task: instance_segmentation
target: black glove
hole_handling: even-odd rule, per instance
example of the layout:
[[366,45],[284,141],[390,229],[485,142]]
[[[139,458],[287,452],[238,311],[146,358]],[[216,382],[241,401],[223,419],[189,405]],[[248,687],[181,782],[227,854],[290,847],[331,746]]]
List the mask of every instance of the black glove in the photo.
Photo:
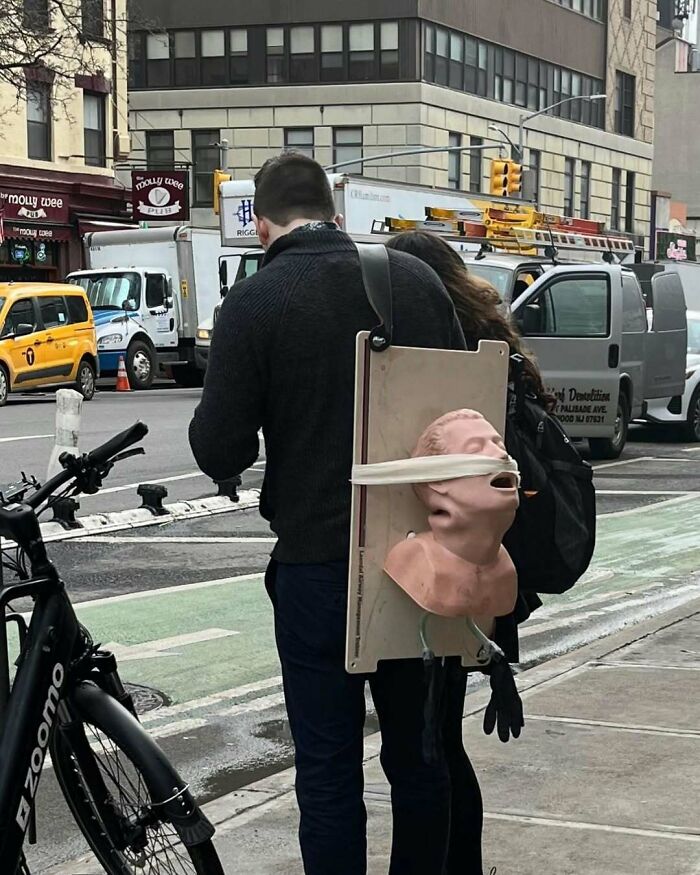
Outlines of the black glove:
[[517,689],[511,667],[507,661],[498,654],[495,654],[490,665],[485,670],[489,674],[492,693],[490,701],[485,711],[483,725],[484,731],[487,735],[491,735],[497,724],[499,739],[505,743],[509,741],[510,734],[517,739],[520,735],[524,722],[522,702]]

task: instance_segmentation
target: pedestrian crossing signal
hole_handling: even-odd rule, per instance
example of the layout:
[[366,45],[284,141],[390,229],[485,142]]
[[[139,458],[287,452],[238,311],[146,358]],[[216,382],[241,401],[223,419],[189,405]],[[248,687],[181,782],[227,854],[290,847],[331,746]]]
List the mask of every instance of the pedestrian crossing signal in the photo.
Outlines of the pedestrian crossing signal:
[[502,160],[492,159],[491,164],[490,194],[495,196],[506,197],[508,193],[509,177],[509,162]]

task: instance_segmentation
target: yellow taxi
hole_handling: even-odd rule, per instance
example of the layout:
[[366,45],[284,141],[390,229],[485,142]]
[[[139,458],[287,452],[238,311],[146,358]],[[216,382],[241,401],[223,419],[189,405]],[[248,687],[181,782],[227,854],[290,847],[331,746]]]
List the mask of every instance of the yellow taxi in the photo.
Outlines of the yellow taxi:
[[71,386],[81,393],[87,401],[94,397],[96,379],[99,374],[96,335],[92,312],[86,294],[77,286],[52,283],[0,283],[0,406],[6,404],[8,393],[46,387]]

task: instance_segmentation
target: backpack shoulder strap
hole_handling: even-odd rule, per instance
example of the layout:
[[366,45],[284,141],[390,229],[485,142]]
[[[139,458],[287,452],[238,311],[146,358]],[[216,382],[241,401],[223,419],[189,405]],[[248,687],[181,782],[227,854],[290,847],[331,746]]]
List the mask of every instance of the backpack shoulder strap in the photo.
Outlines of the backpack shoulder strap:
[[387,350],[392,343],[393,325],[393,304],[388,252],[382,244],[358,244],[356,246],[359,254],[361,270],[366,294],[368,299],[381,323],[370,332],[370,348],[378,352]]

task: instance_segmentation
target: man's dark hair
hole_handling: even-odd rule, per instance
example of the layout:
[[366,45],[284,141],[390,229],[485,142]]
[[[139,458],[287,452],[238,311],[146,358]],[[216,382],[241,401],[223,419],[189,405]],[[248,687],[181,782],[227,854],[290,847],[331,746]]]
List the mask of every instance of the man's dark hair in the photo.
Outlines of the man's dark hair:
[[255,177],[254,211],[256,216],[265,218],[277,225],[284,226],[298,218],[329,222],[334,220],[336,212],[333,196],[325,171],[316,161],[300,153],[286,152],[265,162]]

